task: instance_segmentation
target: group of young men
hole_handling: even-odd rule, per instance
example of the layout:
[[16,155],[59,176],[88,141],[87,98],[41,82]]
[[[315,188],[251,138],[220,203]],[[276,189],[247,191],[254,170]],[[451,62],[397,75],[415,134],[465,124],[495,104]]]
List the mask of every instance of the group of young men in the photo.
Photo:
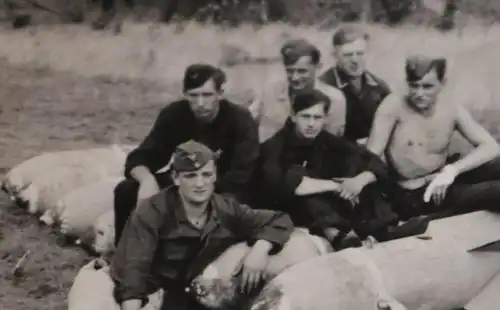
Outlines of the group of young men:
[[[380,241],[389,240],[424,230],[429,219],[483,209],[493,209],[500,203],[500,148],[497,142],[460,104],[440,100],[439,94],[446,85],[446,59],[418,55],[408,57],[405,68],[408,90],[406,94],[393,93],[385,82],[365,68],[365,55],[369,38],[361,29],[351,26],[340,28],[332,37],[336,65],[320,75],[322,53],[304,38],[291,40],[282,45],[281,54],[288,81],[266,85],[247,108],[224,99],[223,91],[226,75],[221,69],[205,64],[193,64],[186,69],[183,81],[183,98],[164,107],[146,138],[126,159],[125,180],[115,188],[115,207],[116,251],[111,262],[111,275],[116,285],[115,296],[123,310],[138,310],[148,294],[160,288],[166,290],[162,309],[201,309],[184,289],[199,272],[232,244],[246,240],[252,247],[240,266],[241,288],[250,292],[264,279],[268,256],[279,251],[288,240],[294,227],[305,227],[313,234],[326,238],[336,250],[359,245],[370,236]],[[459,133],[474,146],[472,151],[460,157],[448,153],[453,133]]]

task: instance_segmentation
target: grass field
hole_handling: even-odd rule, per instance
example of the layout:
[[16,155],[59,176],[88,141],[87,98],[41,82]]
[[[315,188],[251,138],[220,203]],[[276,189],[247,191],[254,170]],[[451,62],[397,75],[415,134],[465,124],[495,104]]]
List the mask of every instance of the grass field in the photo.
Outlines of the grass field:
[[[186,65],[197,60],[220,64],[246,59],[248,63],[227,68],[229,75],[228,96],[244,104],[251,90],[281,77],[283,73],[279,64],[253,64],[251,59],[276,58],[280,45],[286,38],[302,36],[317,44],[325,54],[325,66],[330,64],[329,45],[332,30],[319,31],[313,28],[294,28],[283,25],[270,25],[259,29],[249,26],[224,31],[211,27],[187,24],[182,27],[127,23],[121,36],[115,36],[108,32],[96,33],[83,26],[45,25],[15,32],[6,28],[0,29],[0,160],[0,168],[4,171],[39,152],[110,143],[117,140],[124,142],[137,142],[147,133],[158,111],[166,102],[179,94],[179,80]],[[373,71],[383,77],[396,89],[400,89],[404,58],[411,52],[421,52],[446,55],[451,61],[448,98],[467,105],[484,125],[500,138],[500,125],[494,121],[499,117],[500,96],[495,93],[500,87],[500,64],[497,60],[497,52],[500,47],[500,26],[483,27],[476,23],[458,32],[443,34],[424,28],[401,27],[395,30],[373,25],[368,28],[372,36],[369,64]],[[23,210],[13,206],[3,195],[0,199],[0,310],[66,310],[66,294],[78,269],[88,257],[80,249],[61,246],[57,236],[47,228],[41,226]],[[17,280],[9,274],[16,261],[28,248],[33,252],[26,267],[25,275]]]

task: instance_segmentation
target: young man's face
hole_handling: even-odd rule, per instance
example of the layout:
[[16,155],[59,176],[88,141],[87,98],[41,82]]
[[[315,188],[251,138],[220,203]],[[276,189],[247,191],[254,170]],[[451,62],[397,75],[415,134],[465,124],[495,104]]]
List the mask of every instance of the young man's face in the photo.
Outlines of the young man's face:
[[189,101],[190,106],[197,119],[204,121],[210,121],[214,119],[217,114],[218,110],[219,102],[221,94],[216,88],[213,80],[209,79],[201,87],[194,89],[187,90],[184,94],[185,98]]
[[200,205],[208,201],[211,197],[214,191],[216,178],[216,167],[214,161],[210,160],[206,165],[195,171],[173,173],[174,184],[178,187],[180,195],[182,196],[184,200],[194,205]]
[[419,111],[426,111],[434,107],[437,101],[437,97],[442,90],[443,82],[439,80],[437,74],[435,70],[432,70],[429,72],[418,81],[408,82],[408,103],[414,108]]
[[359,38],[352,42],[336,47],[334,53],[337,62],[337,66],[348,75],[354,77],[358,77],[362,75],[366,68],[366,63],[365,56],[367,48],[367,42],[363,38]]
[[293,64],[285,65],[285,69],[289,86],[294,90],[301,90],[306,89],[314,84],[314,81],[316,77],[317,70],[319,66],[317,64],[313,64],[313,62],[310,56],[302,56]]
[[292,120],[295,124],[296,129],[298,136],[307,139],[312,139],[316,138],[323,128],[326,120],[326,114],[324,108],[324,104],[319,103],[311,107],[298,112],[292,116]]

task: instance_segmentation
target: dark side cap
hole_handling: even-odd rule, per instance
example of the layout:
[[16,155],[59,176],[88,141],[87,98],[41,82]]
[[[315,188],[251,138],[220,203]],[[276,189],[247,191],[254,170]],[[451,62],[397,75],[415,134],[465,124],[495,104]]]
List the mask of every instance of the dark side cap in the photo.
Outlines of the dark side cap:
[[319,62],[321,54],[318,48],[314,45],[308,41],[304,39],[293,39],[287,41],[282,47],[280,51],[282,56],[284,64],[293,64],[298,61],[301,57],[305,56],[309,56],[318,62]]
[[446,59],[441,57],[433,57],[421,54],[414,54],[407,57],[405,67],[407,81],[417,81],[421,79],[434,68],[436,71],[440,80],[444,77],[445,72],[446,68]]
[[214,152],[209,148],[203,144],[192,140],[190,140],[177,146],[175,151],[172,165],[175,171],[180,172],[184,172],[195,171],[201,168],[207,164],[211,160],[215,160],[216,156]]

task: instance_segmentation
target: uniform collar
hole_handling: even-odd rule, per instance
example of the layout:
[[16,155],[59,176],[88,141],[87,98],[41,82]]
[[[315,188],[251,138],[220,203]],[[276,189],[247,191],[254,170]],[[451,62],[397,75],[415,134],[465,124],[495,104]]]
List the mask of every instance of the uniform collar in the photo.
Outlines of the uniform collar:
[[[336,67],[332,67],[332,73],[333,77],[338,88],[342,89],[348,86],[349,84],[347,75]],[[362,75],[363,82],[363,86],[366,85],[373,86],[377,86],[379,85],[372,75],[372,74],[367,71],[364,71]]]

